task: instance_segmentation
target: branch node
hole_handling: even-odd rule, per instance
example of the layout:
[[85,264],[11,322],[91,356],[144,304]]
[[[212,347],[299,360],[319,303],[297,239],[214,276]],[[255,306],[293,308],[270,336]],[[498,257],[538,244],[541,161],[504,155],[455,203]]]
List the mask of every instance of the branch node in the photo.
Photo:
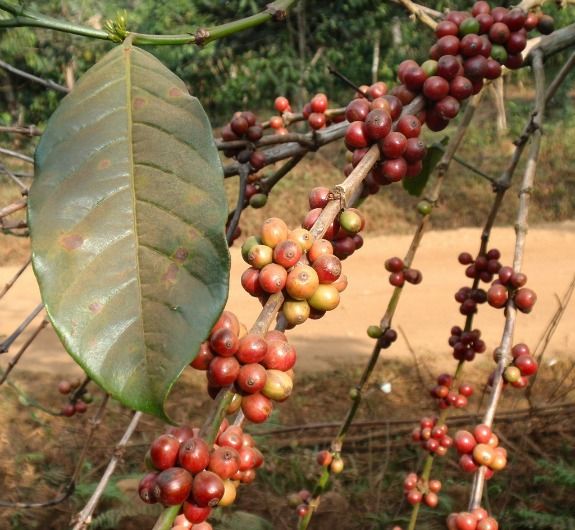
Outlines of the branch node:
[[208,29],[204,28],[199,28],[194,35],[194,40],[195,44],[199,46],[203,46],[206,40],[210,37],[210,33]]
[[287,11],[288,10],[276,7],[275,2],[266,5],[266,12],[269,13],[274,21],[279,22],[284,21],[287,17]]
[[346,195],[345,191],[340,185],[336,185],[328,194],[328,200],[332,201],[333,200],[338,200],[340,204],[340,210],[344,210],[347,206]]

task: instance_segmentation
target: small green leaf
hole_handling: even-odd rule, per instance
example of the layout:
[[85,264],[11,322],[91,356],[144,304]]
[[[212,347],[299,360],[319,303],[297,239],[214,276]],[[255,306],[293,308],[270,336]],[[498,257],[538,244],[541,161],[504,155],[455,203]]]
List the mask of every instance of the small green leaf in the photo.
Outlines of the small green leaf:
[[36,177],[29,196],[29,215],[34,267],[48,314],[66,349],[97,383],[126,406],[165,418],[164,403],[172,385],[196,352],[223,308],[228,293],[229,255],[224,233],[227,211],[221,166],[208,120],[198,100],[189,95],[184,83],[150,54],[128,44],[117,47],[86,73],[51,118],[36,152]]
[[424,189],[433,171],[440,160],[444,152],[443,147],[447,145],[450,137],[444,137],[440,142],[432,144],[428,147],[426,155],[423,161],[423,165],[421,173],[414,177],[405,178],[403,181],[403,187],[411,196],[420,196]]

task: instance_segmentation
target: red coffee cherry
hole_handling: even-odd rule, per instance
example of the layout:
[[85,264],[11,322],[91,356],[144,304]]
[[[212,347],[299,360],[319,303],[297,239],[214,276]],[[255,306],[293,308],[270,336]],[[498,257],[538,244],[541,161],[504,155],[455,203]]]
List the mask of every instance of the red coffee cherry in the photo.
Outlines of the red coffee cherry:
[[164,505],[169,506],[182,504],[188,497],[192,489],[192,475],[184,469],[179,467],[173,467],[160,472],[156,478],[153,491],[156,498]]

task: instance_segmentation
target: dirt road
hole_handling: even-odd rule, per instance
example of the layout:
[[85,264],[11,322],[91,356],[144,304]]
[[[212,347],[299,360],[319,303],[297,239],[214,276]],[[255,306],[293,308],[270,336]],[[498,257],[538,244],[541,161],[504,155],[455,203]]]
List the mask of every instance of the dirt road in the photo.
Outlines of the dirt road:
[[[348,275],[349,285],[338,308],[318,321],[311,321],[290,332],[291,339],[298,349],[298,370],[325,370],[340,362],[360,361],[370,354],[372,343],[365,333],[367,325],[377,323],[384,311],[391,292],[382,262],[388,257],[395,255],[403,256],[410,242],[410,237],[393,235],[367,239],[363,249],[344,262],[344,273]],[[461,286],[468,285],[463,268],[455,260],[462,249],[474,253],[478,247],[479,229],[465,229],[431,232],[425,236],[414,265],[423,271],[423,282],[417,286],[409,286],[404,290],[394,322],[394,327],[401,327],[417,355],[431,363],[449,356],[447,342],[450,326],[463,323],[452,294]],[[529,231],[523,269],[529,277],[529,286],[537,292],[538,301],[531,315],[520,315],[515,340],[534,345],[542,333],[557,306],[557,296],[563,295],[575,272],[575,221],[547,228],[535,228]],[[23,358],[16,370],[50,371],[65,374],[79,374],[79,367],[65,354],[52,328],[45,329]],[[40,300],[33,273],[30,268],[0,303],[0,337],[10,334]],[[259,313],[259,303],[244,293],[239,284],[239,277],[245,266],[237,248],[233,249],[232,283],[228,308],[236,312],[244,323],[251,324]],[[575,300],[567,311],[549,347],[549,358],[575,352]],[[483,330],[489,353],[498,344],[503,324],[503,312],[484,307],[477,319],[477,326]],[[493,245],[502,251],[504,263],[510,263],[513,250],[514,233],[512,228],[495,229],[492,239]],[[385,355],[404,358],[410,355],[405,339],[401,338]],[[0,357],[2,369],[39,321],[41,315],[25,334],[14,344],[9,353]],[[2,267],[0,271],[0,285],[4,285],[18,267]]]

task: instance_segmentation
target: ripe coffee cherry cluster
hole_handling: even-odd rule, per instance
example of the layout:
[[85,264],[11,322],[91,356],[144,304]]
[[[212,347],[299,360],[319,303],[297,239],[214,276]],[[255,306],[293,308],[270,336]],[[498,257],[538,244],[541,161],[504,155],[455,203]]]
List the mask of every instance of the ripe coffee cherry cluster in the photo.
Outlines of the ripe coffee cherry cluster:
[[325,467],[329,467],[331,472],[335,474],[339,474],[343,471],[344,467],[344,462],[339,453],[333,453],[328,450],[322,450],[317,453],[316,457],[316,461],[320,466]]
[[[363,246],[363,239],[359,233],[364,230],[366,221],[362,213],[358,210],[354,208],[347,208],[339,213],[329,227],[324,235],[325,239],[331,242],[333,249],[333,254],[341,260],[345,259]],[[310,230],[315,223],[324,208],[334,196],[331,190],[326,187],[316,187],[311,190],[308,196],[310,210],[307,214],[302,224],[303,228]]]
[[471,12],[451,11],[437,26],[435,31],[438,41],[430,48],[429,59],[419,66],[414,60],[406,60],[399,65],[398,76],[401,83],[392,93],[399,97],[405,106],[419,94],[423,94],[427,104],[425,121],[430,130],[437,131],[444,129],[460,110],[460,102],[481,90],[485,79],[492,80],[500,77],[503,65],[511,69],[520,68],[523,64],[522,52],[527,45],[527,31],[534,27],[526,12],[518,8],[509,10],[499,6],[492,10],[487,2],[479,1],[474,4]]
[[508,301],[509,296],[512,297],[518,310],[524,313],[530,313],[537,299],[535,292],[528,288],[523,287],[527,281],[527,276],[520,272],[515,272],[512,267],[504,266],[499,269],[498,273],[498,277],[487,291],[487,301],[492,307],[499,308],[504,308]]
[[329,120],[328,120],[325,114],[328,107],[328,97],[323,93],[319,93],[314,95],[310,102],[304,105],[302,112],[303,116],[308,122],[309,126],[314,130],[318,130],[325,127]]
[[58,385],[58,392],[63,395],[70,395],[69,400],[61,409],[61,415],[68,417],[72,417],[77,413],[82,414],[86,412],[89,404],[93,401],[92,395],[83,388],[81,392],[77,391],[81,384],[80,380],[73,381],[63,380]]
[[416,473],[409,473],[404,481],[404,494],[405,492],[407,502],[413,506],[422,502],[431,508],[435,508],[438,504],[439,500],[438,494],[442,486],[441,481],[433,479],[431,479],[427,482],[418,477]]
[[[258,122],[254,113],[250,111],[243,112],[236,112],[230,122],[223,127],[221,134],[224,141],[247,140],[251,143],[255,143],[263,137],[263,126]],[[225,155],[231,158],[235,158],[238,162],[243,163],[249,162],[253,171],[257,171],[263,167],[266,161],[264,153],[255,149],[250,143],[246,148],[229,149],[224,151]]]
[[437,418],[425,417],[421,419],[420,426],[412,431],[412,440],[421,444],[422,448],[430,453],[434,453],[438,456],[445,456],[449,447],[453,444],[453,439],[448,434],[448,428],[446,424],[437,425]]
[[466,472],[473,473],[477,470],[479,466],[487,466],[486,479],[490,479],[494,471],[502,470],[507,465],[507,451],[503,448],[499,446],[499,439],[492,431],[490,427],[484,424],[479,424],[474,428],[473,433],[465,430],[461,430],[457,432],[454,438],[454,444],[460,456],[459,464],[462,470]]
[[[498,249],[491,249],[487,253],[479,255],[474,260],[471,254],[467,252],[462,252],[458,257],[459,264],[466,266],[465,275],[469,278],[486,283],[491,282],[502,266],[499,260],[501,254]],[[481,288],[472,289],[468,287],[463,287],[455,294],[455,299],[461,304],[460,311],[463,315],[474,314],[477,310],[477,305],[487,302],[486,292]]]
[[467,383],[461,383],[456,391],[452,389],[453,383],[453,377],[446,373],[439,375],[437,379],[437,385],[431,389],[431,396],[438,399],[439,408],[444,409],[450,406],[457,408],[463,408],[467,406],[469,397],[473,394],[473,389],[471,385]]
[[406,281],[412,284],[419,284],[422,280],[422,273],[418,270],[406,267],[402,259],[398,257],[393,257],[386,260],[384,265],[386,270],[390,272],[389,281],[392,286],[398,287],[402,287]]
[[256,469],[263,464],[263,455],[255,446],[253,438],[248,434],[243,432],[241,426],[229,426],[225,420],[221,425],[215,445],[212,449],[199,435],[199,430],[186,427],[170,428],[167,433],[160,436],[153,441],[146,457],[147,465],[153,470],[142,478],[139,485],[139,496],[145,502],[151,504],[159,502],[166,506],[182,505],[183,517],[179,523],[185,526],[183,519],[194,525],[201,523],[208,518],[214,505],[225,506],[234,503],[237,487],[242,483],[250,483],[255,479]]
[[453,349],[453,357],[459,361],[472,361],[475,357],[476,354],[484,353],[486,349],[486,344],[481,338],[481,332],[478,328],[470,331],[463,331],[461,327],[457,326],[453,326],[451,329],[451,335],[448,342]]
[[220,388],[232,385],[237,393],[228,412],[231,413],[240,407],[247,419],[255,423],[262,423],[269,417],[273,408],[272,401],[283,401],[290,396],[293,386],[293,374],[291,370],[296,362],[296,352],[294,347],[288,343],[284,333],[277,331],[269,331],[265,337],[248,333],[242,333],[237,317],[229,311],[225,310],[212,330],[208,340],[203,343],[191,366],[197,369],[207,371],[208,391],[212,397],[216,396]]
[[[536,360],[531,354],[527,345],[523,343],[518,343],[512,347],[511,354],[512,352],[513,359],[512,363],[506,367],[503,374],[504,382],[507,383],[516,388],[525,388],[528,383],[528,378],[536,373],[538,369],[538,365]],[[497,350],[496,351],[495,357],[498,357]]]
[[370,102],[367,98],[360,97],[353,100],[347,106],[345,116],[350,123],[345,133],[345,146],[352,152],[351,161],[343,171],[347,175],[357,166],[372,145],[377,144],[382,158],[372,169],[365,181],[362,196],[377,192],[380,186],[400,181],[404,178],[418,175],[422,168],[422,161],[426,152],[425,144],[419,139],[422,123],[419,117],[407,114],[400,117],[403,107],[400,99],[392,95],[383,95]]
[[332,244],[326,240],[314,240],[308,230],[300,227],[290,231],[284,221],[278,218],[268,218],[262,225],[260,236],[248,238],[242,247],[242,254],[246,262],[252,266],[242,273],[241,283],[244,288],[250,295],[259,297],[261,302],[265,303],[269,295],[283,291],[286,298],[280,310],[290,327],[302,323],[309,318],[320,318],[327,311],[335,309],[339,303],[340,293],[347,285],[347,279],[341,276],[341,264],[339,258],[335,256]]
[[488,512],[482,508],[477,508],[469,512],[451,513],[446,520],[446,525],[448,530],[498,530],[499,526],[495,518],[489,516]]

